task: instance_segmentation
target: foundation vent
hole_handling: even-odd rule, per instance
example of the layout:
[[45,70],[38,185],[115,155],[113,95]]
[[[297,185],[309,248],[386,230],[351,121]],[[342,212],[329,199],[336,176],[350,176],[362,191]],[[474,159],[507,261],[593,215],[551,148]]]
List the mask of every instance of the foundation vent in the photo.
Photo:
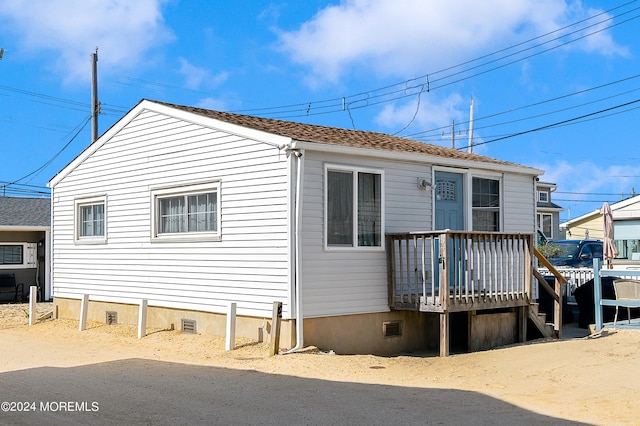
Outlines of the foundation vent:
[[113,311],[106,311],[106,317],[105,321],[107,325],[114,325],[118,323],[117,318],[117,312]]
[[185,319],[181,319],[181,331],[185,333],[190,333],[195,334],[196,332],[196,321],[194,320]]
[[383,322],[383,337],[393,337],[402,336],[402,321],[390,321],[388,322]]

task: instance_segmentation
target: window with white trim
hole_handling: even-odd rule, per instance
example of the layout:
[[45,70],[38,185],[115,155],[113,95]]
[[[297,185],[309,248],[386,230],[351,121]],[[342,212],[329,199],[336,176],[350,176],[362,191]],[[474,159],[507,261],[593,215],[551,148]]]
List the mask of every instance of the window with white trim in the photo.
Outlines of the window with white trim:
[[176,188],[160,189],[152,192],[154,211],[154,232],[153,237],[158,239],[167,238],[219,238],[219,183],[208,183]]
[[4,242],[0,244],[0,270],[5,269],[19,269],[36,268],[37,256],[37,243],[25,243],[23,242],[15,243]]
[[538,201],[541,202],[548,202],[549,200],[549,192],[547,191],[538,191]]
[[93,198],[81,199],[75,201],[76,233],[76,242],[104,242],[106,239],[106,197],[102,196]]
[[326,195],[326,227],[326,246],[330,248],[345,247],[355,247],[359,248],[370,247],[381,248],[383,243],[383,215],[382,208],[383,202],[382,173],[377,171],[347,169],[332,167],[326,167]]
[[472,177],[472,221],[473,231],[495,232],[500,231],[500,181],[496,179]]

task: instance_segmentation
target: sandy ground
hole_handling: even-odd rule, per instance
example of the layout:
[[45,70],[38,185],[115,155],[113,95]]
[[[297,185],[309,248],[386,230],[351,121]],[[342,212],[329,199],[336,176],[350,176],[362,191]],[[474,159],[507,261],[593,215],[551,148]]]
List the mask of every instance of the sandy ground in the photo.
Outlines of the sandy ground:
[[[152,329],[147,337],[136,339],[136,327],[93,323],[81,333],[75,320],[44,320],[27,327],[26,305],[1,305],[0,310],[0,404],[0,424],[395,424],[563,424],[640,425],[640,331],[605,329],[600,335],[556,341],[538,341],[480,353],[456,355],[447,358],[410,356],[385,357],[367,356],[341,356],[310,350],[306,353],[268,357],[268,345],[238,340],[233,351],[225,352],[223,338]],[[51,304],[38,304],[39,313],[47,312]]]

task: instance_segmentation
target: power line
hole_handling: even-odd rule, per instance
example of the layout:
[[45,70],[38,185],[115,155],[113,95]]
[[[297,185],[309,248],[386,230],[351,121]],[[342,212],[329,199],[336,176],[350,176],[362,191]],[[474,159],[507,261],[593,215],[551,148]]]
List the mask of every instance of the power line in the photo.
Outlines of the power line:
[[[601,89],[640,78],[640,74],[636,74],[631,76],[625,77],[617,80],[574,92],[565,94],[537,102],[484,116],[474,118],[474,123],[507,114],[521,110],[527,109],[564,99],[565,99]],[[407,135],[407,137],[415,137],[424,134],[439,132],[449,127],[448,124],[440,127]],[[636,88],[622,93],[599,99],[599,100],[577,105],[578,106],[582,106],[608,99],[635,91],[640,90],[640,88]],[[493,126],[484,126],[482,127],[475,127],[476,130],[492,127]],[[457,124],[463,125],[469,123],[469,121],[462,121]],[[433,136],[438,138],[441,136],[439,135]]]
[[[561,126],[566,124],[572,122],[579,120],[609,111],[634,104],[640,102],[640,98],[632,101],[621,104],[608,108],[597,111],[554,123],[548,125],[542,126],[524,131],[519,132],[509,135],[487,141],[480,142],[472,144],[473,147],[477,146],[484,145],[495,142],[526,134]],[[462,147],[457,149],[463,149]]]
[[33,175],[36,175],[47,167],[72,143],[89,122],[92,119],[90,114],[86,119],[76,127],[78,129],[74,135],[70,139],[57,153],[41,166],[36,169],[28,174],[8,184],[10,186],[15,184]]

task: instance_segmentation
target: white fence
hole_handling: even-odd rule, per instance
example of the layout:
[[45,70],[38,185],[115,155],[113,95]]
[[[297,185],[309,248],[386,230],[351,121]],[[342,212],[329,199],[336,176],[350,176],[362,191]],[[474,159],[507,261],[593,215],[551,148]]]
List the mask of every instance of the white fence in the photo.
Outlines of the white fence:
[[[568,281],[571,292],[577,288],[584,284],[588,281],[594,279],[594,272],[593,268],[561,268],[561,267],[556,270]],[[552,275],[547,269],[543,268],[538,268],[539,272],[543,275]],[[537,295],[534,291],[534,298],[537,298]]]

